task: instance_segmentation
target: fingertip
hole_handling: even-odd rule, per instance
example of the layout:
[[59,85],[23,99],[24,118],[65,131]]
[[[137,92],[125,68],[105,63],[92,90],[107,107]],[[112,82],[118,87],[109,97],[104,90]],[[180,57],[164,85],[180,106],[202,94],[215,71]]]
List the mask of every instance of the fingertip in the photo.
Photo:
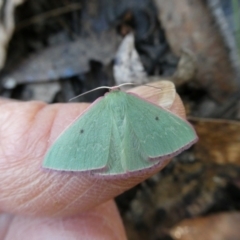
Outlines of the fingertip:
[[162,107],[171,111],[179,116],[183,118],[186,118],[184,106],[179,96],[176,92],[176,90],[175,86],[171,81],[165,80],[160,80],[162,81],[153,82],[147,85],[143,85],[129,90],[131,92],[135,93],[148,100]]

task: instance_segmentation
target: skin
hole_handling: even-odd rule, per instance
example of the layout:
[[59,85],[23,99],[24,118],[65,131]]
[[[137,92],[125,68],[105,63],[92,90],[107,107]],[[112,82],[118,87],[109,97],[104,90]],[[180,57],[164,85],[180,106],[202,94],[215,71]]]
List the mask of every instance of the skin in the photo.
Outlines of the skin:
[[[125,240],[126,236],[124,228],[113,198],[123,192],[148,178],[157,172],[167,164],[170,160],[165,160],[162,165],[145,173],[129,174],[123,178],[100,179],[87,174],[61,172],[42,169],[41,164],[48,148],[59,135],[89,104],[83,103],[59,104],[49,105],[45,103],[36,101],[26,102],[13,101],[0,98],[0,239],[7,240],[13,240],[24,239],[26,235],[30,240],[61,239],[114,239]],[[177,95],[170,110],[176,114],[184,117],[184,109],[180,99]],[[150,88],[145,86],[141,90],[141,96],[144,97],[144,89]]]

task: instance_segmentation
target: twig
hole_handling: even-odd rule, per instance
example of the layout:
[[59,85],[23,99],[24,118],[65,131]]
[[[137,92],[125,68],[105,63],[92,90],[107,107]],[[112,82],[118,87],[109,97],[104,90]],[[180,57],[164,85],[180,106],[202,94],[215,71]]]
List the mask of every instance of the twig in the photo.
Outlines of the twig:
[[60,15],[61,15],[74,11],[81,9],[81,5],[76,3],[71,4],[67,5],[66,6],[51,10],[41,14],[35,16],[31,18],[25,20],[16,25],[16,31],[18,31],[33,24],[35,24],[43,21],[49,18],[56,17]]

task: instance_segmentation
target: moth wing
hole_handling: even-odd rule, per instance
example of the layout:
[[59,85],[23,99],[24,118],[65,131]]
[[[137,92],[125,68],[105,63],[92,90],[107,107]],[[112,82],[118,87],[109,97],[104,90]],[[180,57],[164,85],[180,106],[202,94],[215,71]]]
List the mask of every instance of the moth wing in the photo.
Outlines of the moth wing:
[[70,171],[87,171],[103,169],[105,168],[108,160],[111,132],[111,120],[104,98],[102,98],[94,103],[72,124],[63,132],[50,148],[46,155],[43,163],[43,167],[57,170]]
[[156,162],[149,159],[160,159],[166,157],[173,156],[192,145],[197,140],[197,136],[191,125],[187,122],[169,111],[162,108],[143,99],[132,94],[128,94],[127,100],[129,107],[126,114],[127,119],[125,143],[125,155],[129,157],[132,161],[127,161],[127,157],[125,161],[126,167],[128,171],[132,171],[144,169],[153,166]]

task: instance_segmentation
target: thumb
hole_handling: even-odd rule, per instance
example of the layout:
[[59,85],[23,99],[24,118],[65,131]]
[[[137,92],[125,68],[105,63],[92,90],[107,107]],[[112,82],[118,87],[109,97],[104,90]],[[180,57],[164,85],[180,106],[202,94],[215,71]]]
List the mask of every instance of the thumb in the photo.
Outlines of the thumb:
[[[134,186],[162,169],[170,160],[164,160],[156,168],[152,168],[148,171],[135,174],[129,174],[124,177],[111,179],[107,178],[96,178],[95,176],[78,173],[54,171],[46,171],[41,167],[44,156],[49,146],[49,142],[53,142],[59,135],[81,112],[85,110],[88,104],[63,104],[47,105],[41,102],[21,102],[0,100],[0,206],[0,210],[12,213],[19,213],[40,216],[64,216],[75,215],[83,211],[88,210],[115,197],[121,193]],[[158,104],[165,104],[165,106],[176,114],[183,116],[184,109],[179,97],[178,97],[172,84],[168,82],[159,82],[154,85],[158,87],[153,89],[147,86],[138,87],[132,91]]]

